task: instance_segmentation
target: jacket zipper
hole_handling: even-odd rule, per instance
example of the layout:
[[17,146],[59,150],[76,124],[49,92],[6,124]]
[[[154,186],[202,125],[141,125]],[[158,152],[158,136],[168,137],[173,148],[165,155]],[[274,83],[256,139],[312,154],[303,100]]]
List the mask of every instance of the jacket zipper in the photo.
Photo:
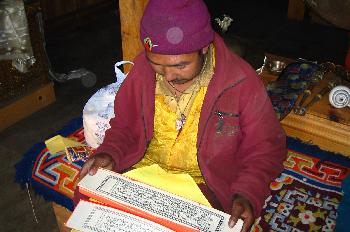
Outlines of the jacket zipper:
[[217,109],[214,113],[220,117],[226,116],[233,117],[237,117],[240,115],[238,114],[232,113],[220,111],[218,110]]
[[145,138],[144,137],[145,141],[144,155],[143,153],[143,155],[135,164],[137,163],[143,159],[147,150],[148,145],[149,147],[150,141],[147,140],[147,129],[145,120],[144,105],[143,99],[143,95],[142,93],[141,99],[142,117],[143,124],[144,128]]
[[[208,181],[207,181],[202,168],[200,162],[199,163],[200,150],[202,143],[202,139],[204,132],[203,133],[201,136],[201,138],[198,146],[197,157],[197,161],[199,168],[199,169],[206,184],[209,189],[213,192],[214,192]],[[215,102],[214,102],[210,112],[212,112],[214,111],[214,107],[220,98],[225,92],[234,87],[245,79],[246,78],[240,79],[242,80],[237,81],[223,90],[222,91],[216,99]],[[207,120],[205,124],[203,132],[204,131],[205,131],[207,127],[209,121],[212,116],[213,115],[210,115]],[[214,113],[218,112],[219,113],[224,113],[226,112],[215,111]],[[237,114],[233,114],[232,112],[232,116]],[[230,114],[231,113],[226,113],[226,114]],[[238,116],[238,113],[237,115]]]

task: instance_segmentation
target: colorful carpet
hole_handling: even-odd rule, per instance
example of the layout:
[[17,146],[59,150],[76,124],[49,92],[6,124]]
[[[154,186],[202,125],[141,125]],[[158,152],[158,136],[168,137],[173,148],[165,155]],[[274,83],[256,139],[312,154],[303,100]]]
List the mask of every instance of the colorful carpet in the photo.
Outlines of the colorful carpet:
[[284,163],[285,169],[281,175],[270,185],[272,192],[271,196],[266,200],[263,212],[256,223],[253,231],[334,231],[336,222],[338,206],[342,198],[342,193],[341,184],[350,170],[350,159],[344,157],[320,150],[318,147],[305,144],[294,139],[288,138],[288,157]]
[[[341,184],[345,177],[350,171],[350,159],[345,157],[321,150],[316,146],[306,144],[292,138],[288,138],[288,157],[285,162],[285,170],[271,185],[272,194],[267,200],[263,211],[252,230],[253,231],[334,231],[338,205],[342,198]],[[70,163],[63,153],[51,154],[46,148],[45,143],[41,142],[33,146],[16,166],[16,181],[23,186],[27,183],[32,186],[36,193],[43,196],[46,200],[53,201],[71,210],[73,207],[72,198],[82,163]],[[84,142],[84,136],[82,126],[82,118],[73,120],[64,128],[51,136],[52,137],[58,134]]]

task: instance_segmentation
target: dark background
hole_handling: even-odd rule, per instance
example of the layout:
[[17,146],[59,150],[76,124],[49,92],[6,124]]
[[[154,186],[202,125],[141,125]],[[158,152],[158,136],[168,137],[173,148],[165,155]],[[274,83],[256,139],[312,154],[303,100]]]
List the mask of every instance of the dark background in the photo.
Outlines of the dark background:
[[303,58],[314,61],[323,62],[328,61],[343,65],[348,47],[348,42],[347,31],[344,29],[328,26],[328,22],[316,22],[312,17],[312,11],[307,7],[304,19],[300,22],[288,20],[287,16],[288,4],[288,0],[273,0],[219,1],[205,0],[211,13],[213,18],[220,17],[224,14],[231,16],[233,22],[225,36],[229,38],[237,38],[249,47],[255,49],[292,58]]

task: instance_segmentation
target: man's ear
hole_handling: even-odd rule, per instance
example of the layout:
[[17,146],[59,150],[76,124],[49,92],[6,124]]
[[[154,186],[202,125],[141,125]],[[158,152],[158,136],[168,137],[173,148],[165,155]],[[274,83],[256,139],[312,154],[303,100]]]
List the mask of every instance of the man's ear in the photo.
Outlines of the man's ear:
[[211,45],[208,45],[204,47],[201,49],[203,55],[207,54],[207,53],[209,49],[209,46]]

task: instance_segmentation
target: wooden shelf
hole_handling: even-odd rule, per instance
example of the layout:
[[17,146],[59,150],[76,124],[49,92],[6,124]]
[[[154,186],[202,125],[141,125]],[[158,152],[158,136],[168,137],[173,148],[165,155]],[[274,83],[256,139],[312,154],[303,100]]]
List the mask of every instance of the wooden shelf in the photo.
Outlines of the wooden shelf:
[[0,109],[0,131],[12,125],[22,119],[41,109],[55,101],[55,96],[54,92],[53,83],[49,83],[40,87],[12,102],[1,108]]
[[12,63],[11,60],[2,60],[0,63],[0,70],[1,72],[0,79],[2,90],[0,97],[0,131],[12,125],[22,119],[50,104],[55,101],[55,97],[53,85],[48,76],[48,64],[45,52],[42,35],[40,31],[39,23],[37,15],[40,11],[40,5],[38,1],[33,1],[33,2],[25,4],[25,9],[32,50],[36,61],[29,69],[27,73],[22,73],[12,67]]

